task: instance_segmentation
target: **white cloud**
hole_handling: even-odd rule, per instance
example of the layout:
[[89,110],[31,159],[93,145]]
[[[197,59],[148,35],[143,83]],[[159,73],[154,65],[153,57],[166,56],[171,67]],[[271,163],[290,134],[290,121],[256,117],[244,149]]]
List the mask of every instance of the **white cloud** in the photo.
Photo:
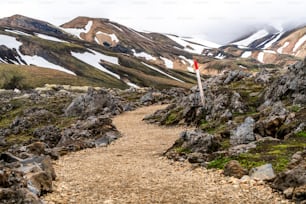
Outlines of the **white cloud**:
[[16,14],[22,14],[27,16],[46,20],[57,25],[67,22],[77,16],[87,16],[108,18],[119,23],[132,27],[138,30],[144,30],[178,34],[183,35],[202,37],[206,35],[208,39],[220,42],[228,41],[235,38],[247,29],[249,30],[254,25],[286,23],[287,22],[303,23],[306,16],[304,11],[306,7],[306,1],[300,0],[216,0],[212,1],[206,0],[192,0],[188,1],[184,0],[127,0],[123,1],[115,0],[93,0],[89,1],[81,0],[31,0],[31,2],[18,0],[11,1],[7,0],[1,0],[0,17],[4,17]]

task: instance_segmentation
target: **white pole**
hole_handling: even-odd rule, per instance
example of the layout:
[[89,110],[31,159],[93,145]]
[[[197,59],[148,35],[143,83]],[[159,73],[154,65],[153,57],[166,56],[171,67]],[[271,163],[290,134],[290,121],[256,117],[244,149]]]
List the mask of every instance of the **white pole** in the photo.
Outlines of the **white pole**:
[[194,61],[194,65],[196,70],[196,74],[198,83],[198,87],[200,92],[201,102],[203,107],[205,106],[204,95],[203,88],[201,80],[200,72],[197,61],[195,59]]

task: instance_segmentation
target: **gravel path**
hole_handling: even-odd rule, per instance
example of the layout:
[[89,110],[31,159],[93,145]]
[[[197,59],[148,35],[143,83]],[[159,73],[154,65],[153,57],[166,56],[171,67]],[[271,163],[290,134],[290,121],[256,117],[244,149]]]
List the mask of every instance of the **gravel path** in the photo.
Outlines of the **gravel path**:
[[122,203],[137,203],[141,204],[152,203],[199,203],[203,204],[208,203],[286,203],[289,201],[284,200],[277,194],[272,192],[270,188],[261,182],[249,181],[242,182],[237,179],[222,176],[221,171],[213,170],[207,170],[200,168],[193,168],[189,163],[183,163],[173,162],[162,157],[161,154],[172,145],[183,128],[179,127],[171,128],[165,128],[147,124],[141,120],[144,116],[159,109],[163,106],[151,106],[122,114],[114,119],[114,124],[124,136],[106,148],[88,149],[80,152],[72,153],[61,158],[56,162],[55,167],[58,178],[54,185],[55,191],[44,198],[47,204],[56,203],[69,203],[92,204],[99,203],[103,204]]

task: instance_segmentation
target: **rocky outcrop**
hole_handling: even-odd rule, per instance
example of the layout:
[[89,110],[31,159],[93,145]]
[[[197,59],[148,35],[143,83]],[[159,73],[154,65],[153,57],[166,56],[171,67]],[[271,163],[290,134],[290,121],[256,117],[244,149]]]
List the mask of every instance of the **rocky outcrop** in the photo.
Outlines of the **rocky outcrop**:
[[[227,72],[222,75],[205,79],[203,85],[205,103],[204,108],[200,102],[197,87],[192,88],[190,94],[176,101],[165,109],[160,110],[144,119],[150,122],[165,125],[179,124],[184,125],[196,125],[197,129],[193,131],[185,131],[172,147],[166,154],[169,158],[179,161],[187,160],[192,163],[197,163],[209,168],[213,167],[220,168],[225,166],[225,174],[239,178],[247,171],[250,179],[261,180],[273,182],[276,188],[291,196],[302,199],[304,186],[303,181],[305,168],[296,162],[292,164],[288,171],[283,172],[288,164],[289,158],[296,152],[305,148],[305,132],[306,104],[302,99],[306,96],[305,77],[305,62],[300,62],[289,67],[287,71],[276,69],[266,69],[252,76],[241,71]],[[210,148],[210,152],[206,151],[207,144],[215,143],[207,138],[213,139],[219,148]],[[236,160],[241,163],[241,167],[235,161],[225,165],[228,160]],[[298,189],[298,195],[294,195],[294,189]]]
[[255,121],[253,118],[249,117],[247,117],[244,122],[239,126],[238,126],[236,130],[233,131],[230,137],[230,142],[232,145],[247,144],[253,141],[255,141],[255,136],[254,131],[255,125]]
[[291,100],[295,104],[305,104],[306,102],[306,84],[306,57],[305,60],[297,63],[288,67],[288,72],[279,78],[274,81],[271,86],[268,87],[265,94],[265,100],[274,102],[280,100],[287,99]]
[[[237,81],[242,80],[250,76],[248,73],[240,71],[231,71],[233,72],[228,72],[223,75],[218,76],[210,78],[204,81],[203,88],[204,86],[205,100],[205,105],[206,106],[202,107],[200,99],[200,95],[196,86],[191,89],[192,93],[184,97],[178,99],[175,105],[176,106],[172,105],[162,111],[158,111],[150,116],[146,117],[146,120],[153,122],[157,121],[161,124],[174,125],[180,122],[189,125],[198,125],[205,120],[206,121],[210,121],[215,120],[221,118],[226,121],[231,120],[233,113],[244,113],[247,109],[243,102],[243,98],[241,96],[236,90],[228,89],[228,85]],[[167,120],[175,113],[176,120],[169,123]],[[220,89],[220,87],[224,87],[224,89]]]
[[[111,116],[122,112],[122,106],[127,104],[126,98],[121,99],[118,94],[126,95],[135,94],[138,98],[128,103],[135,103],[137,108],[138,99],[145,93],[131,90],[123,92],[116,90],[96,90],[90,89],[84,95],[83,91],[66,89],[60,85],[34,91],[30,91],[17,93],[8,91],[1,93],[0,101],[4,108],[0,109],[1,115],[0,142],[0,197],[1,203],[41,203],[40,196],[52,191],[52,182],[56,177],[52,164],[52,159],[57,159],[62,155],[82,149],[87,148],[106,146],[121,136],[112,123]],[[4,117],[5,123],[2,122]]]
[[185,131],[181,133],[180,137],[171,148],[166,151],[165,155],[169,158],[171,158],[177,160],[181,160],[180,157],[181,155],[183,159],[187,159],[186,155],[189,154],[188,159],[193,163],[203,163],[203,162],[211,160],[213,156],[210,156],[210,154],[217,151],[220,147],[219,138],[218,138],[213,135],[208,134],[198,130],[193,130],[195,131]]
[[306,181],[306,151],[302,151],[304,152],[298,152],[293,155],[290,163],[288,166],[288,170],[282,173],[278,174],[272,185],[272,187],[273,187],[284,192],[284,193],[288,198],[292,198],[297,201],[301,201],[306,200],[306,187],[305,189]]
[[87,93],[76,98],[73,101],[67,108],[65,111],[65,115],[69,117],[76,116],[81,116],[83,117],[91,115],[98,115],[96,114],[105,115],[105,114],[112,115],[116,115],[120,114],[123,110],[122,106],[119,99],[109,93],[108,91],[104,90],[99,90],[97,91],[93,89],[89,89]]

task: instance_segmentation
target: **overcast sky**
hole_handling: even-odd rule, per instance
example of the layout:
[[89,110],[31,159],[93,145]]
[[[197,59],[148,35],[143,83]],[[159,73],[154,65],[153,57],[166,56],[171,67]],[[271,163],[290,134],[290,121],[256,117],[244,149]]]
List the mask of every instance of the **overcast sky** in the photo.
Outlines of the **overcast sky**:
[[85,0],[1,0],[0,13],[0,17],[6,17],[16,14],[20,14],[47,21],[56,25],[60,25],[78,16],[103,17],[130,27],[140,30],[170,33],[186,36],[192,36],[199,37],[220,43],[224,43],[234,39],[255,28],[268,24],[278,25],[285,24],[302,24],[306,23],[306,0]]

